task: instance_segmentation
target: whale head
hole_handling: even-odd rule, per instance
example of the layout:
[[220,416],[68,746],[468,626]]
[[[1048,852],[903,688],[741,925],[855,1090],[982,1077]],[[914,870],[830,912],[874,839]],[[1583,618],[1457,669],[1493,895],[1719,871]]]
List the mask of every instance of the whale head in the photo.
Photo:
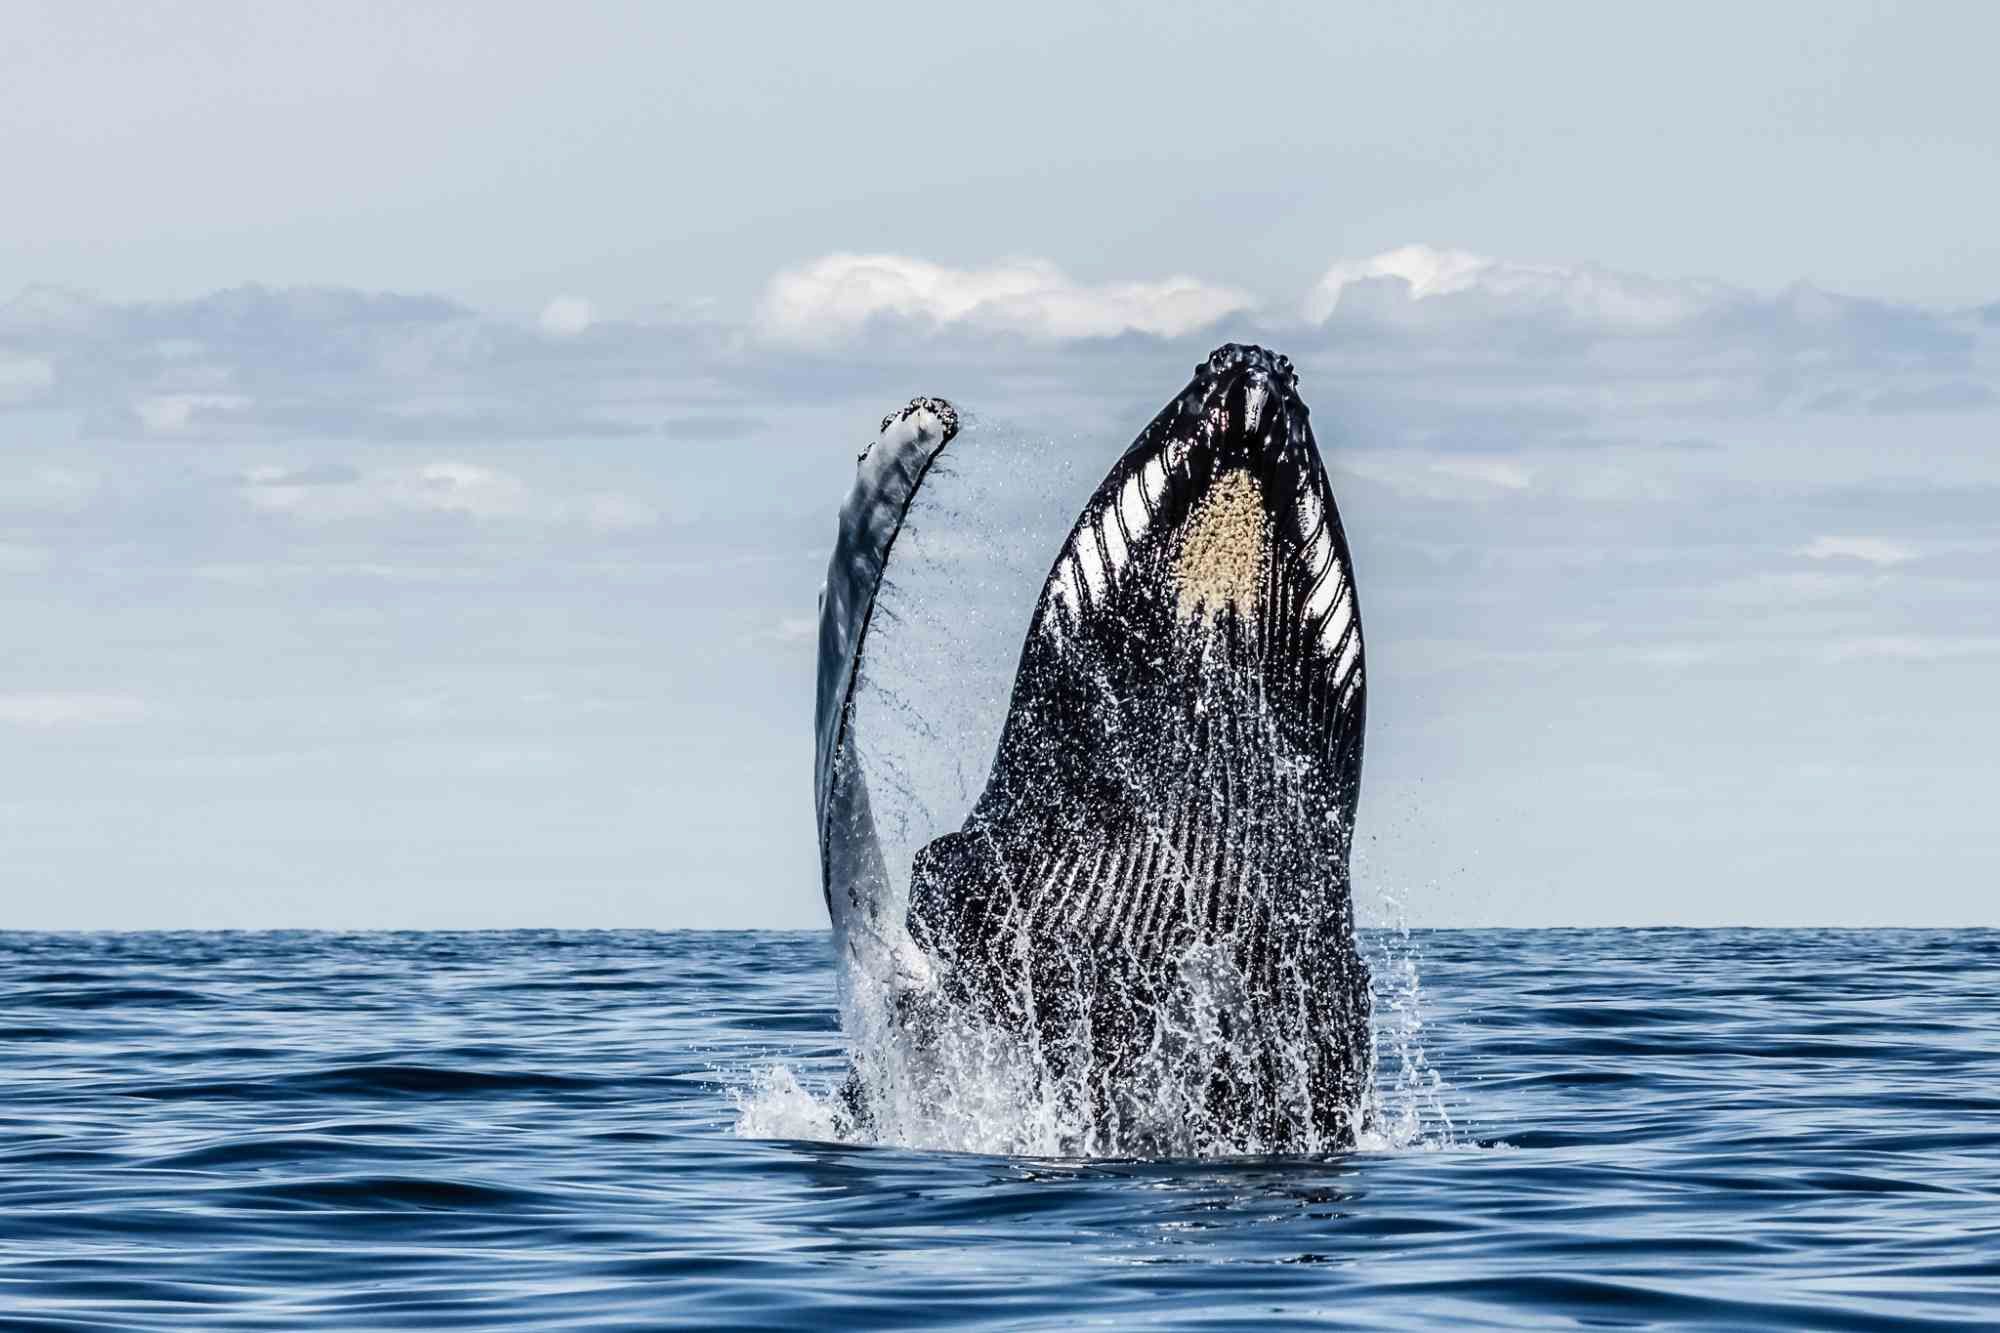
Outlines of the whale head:
[[1218,688],[1256,695],[1258,707],[1286,729],[1297,748],[1336,764],[1335,784],[1358,781],[1361,711],[1365,704],[1360,620],[1347,544],[1295,371],[1289,359],[1260,347],[1233,343],[1216,348],[1120,458],[1084,507],[1053,563],[1035,614],[1023,669],[1064,674],[1091,662],[1124,704],[1126,728],[1175,724],[1174,696],[1197,708],[1213,704]]

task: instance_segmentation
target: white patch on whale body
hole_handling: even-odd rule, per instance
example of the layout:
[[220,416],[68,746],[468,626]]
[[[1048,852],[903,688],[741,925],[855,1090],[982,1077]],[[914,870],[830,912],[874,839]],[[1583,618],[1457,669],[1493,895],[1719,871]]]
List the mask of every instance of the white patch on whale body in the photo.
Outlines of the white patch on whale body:
[[1316,586],[1307,604],[1306,615],[1309,620],[1316,620],[1325,615],[1329,607],[1346,583],[1342,571],[1328,568]]
[[1360,635],[1356,634],[1350,637],[1336,667],[1334,678],[1336,682],[1344,680],[1352,670],[1360,652]]
[[1135,471],[1127,480],[1121,492],[1119,507],[1126,530],[1135,543],[1143,536],[1150,522],[1150,515],[1142,495],[1140,473]]
[[1166,484],[1166,465],[1161,455],[1157,455],[1144,466],[1140,475],[1143,481],[1146,501],[1156,510],[1162,505]]
[[1116,506],[1107,506],[1103,513],[1099,525],[1111,573],[1115,575],[1123,569],[1129,558],[1129,552],[1119,522]]
[[[1320,541],[1327,537],[1322,524],[1323,512],[1317,496],[1308,488],[1300,492],[1297,503],[1298,531],[1313,538],[1316,550]],[[1314,573],[1318,572],[1317,562],[1315,562]]]
[[1091,528],[1087,525],[1079,531],[1075,545],[1076,559],[1093,605],[1102,604],[1107,582],[1103,559]]
[[1066,555],[1059,560],[1050,582],[1050,590],[1056,600],[1066,605],[1073,618],[1080,615],[1082,603],[1081,593],[1077,583],[1073,561]]
[[[1320,640],[1324,650],[1329,653],[1335,651],[1352,620],[1353,601],[1350,586],[1342,579],[1342,593],[1322,631]],[[1344,675],[1344,665],[1341,670]]]

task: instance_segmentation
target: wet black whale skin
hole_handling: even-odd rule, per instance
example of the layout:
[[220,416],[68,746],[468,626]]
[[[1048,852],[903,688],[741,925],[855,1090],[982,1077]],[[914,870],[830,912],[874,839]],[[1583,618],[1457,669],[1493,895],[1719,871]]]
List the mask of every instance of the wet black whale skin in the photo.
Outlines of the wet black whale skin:
[[[913,868],[909,935],[936,962],[949,1000],[1033,1041],[1052,1075],[1082,1073],[1094,1122],[1117,1120],[1125,1087],[1152,1084],[1142,1065],[1167,1058],[1197,1019],[1187,1011],[1190,959],[1211,972],[1205,981],[1226,1054],[1197,1094],[1214,1117],[1269,1149],[1350,1144],[1372,1064],[1369,974],[1354,944],[1349,864],[1367,698],[1350,554],[1290,363],[1256,348],[1219,348],[1111,469],[1060,551],[1024,644],[1002,737],[985,790],[961,829],[920,850]],[[1241,468],[1256,478],[1269,536],[1257,615],[1190,629],[1172,570],[1181,532],[1217,478]],[[1111,544],[1098,535],[1134,473],[1161,457],[1178,460],[1141,536],[1127,534],[1125,567],[1077,609],[1056,594],[1056,573],[1084,541],[1109,565]],[[1303,551],[1326,523],[1334,559],[1325,576],[1348,579],[1346,632],[1328,649],[1308,605],[1315,584]]]

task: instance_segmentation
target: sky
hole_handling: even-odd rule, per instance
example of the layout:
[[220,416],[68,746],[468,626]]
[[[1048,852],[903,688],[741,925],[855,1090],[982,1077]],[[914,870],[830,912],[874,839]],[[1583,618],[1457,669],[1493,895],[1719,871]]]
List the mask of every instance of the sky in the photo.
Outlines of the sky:
[[887,4],[856,12],[645,7],[0,4],[0,617],[0,928],[821,925],[810,812],[811,616],[839,502],[874,422],[913,393],[942,393],[1037,448],[1072,504],[1216,342],[1259,340],[1294,357],[1353,544],[1369,635],[1371,711],[1359,857],[1365,912],[1425,924],[1997,924],[2000,614],[2000,246],[2000,101],[1983,67],[2000,15],[1984,5],[1407,6],[1017,6],[1005,22]]

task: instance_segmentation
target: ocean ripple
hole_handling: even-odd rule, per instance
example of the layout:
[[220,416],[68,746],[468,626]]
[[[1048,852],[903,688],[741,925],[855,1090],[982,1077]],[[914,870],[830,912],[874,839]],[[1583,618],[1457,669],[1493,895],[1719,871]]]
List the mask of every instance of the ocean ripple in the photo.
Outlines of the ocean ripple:
[[1424,1022],[1394,1035],[1443,1080],[1383,1089],[1412,1131],[1355,1154],[1168,1162],[1005,1158],[830,1141],[828,1094],[844,1068],[827,940],[822,933],[644,933],[0,935],[0,1327],[11,1329],[549,1328],[1242,1326],[1314,1319],[1349,1327],[1963,1328],[2000,1321],[2000,932],[1816,931],[1446,931],[1416,935]]

